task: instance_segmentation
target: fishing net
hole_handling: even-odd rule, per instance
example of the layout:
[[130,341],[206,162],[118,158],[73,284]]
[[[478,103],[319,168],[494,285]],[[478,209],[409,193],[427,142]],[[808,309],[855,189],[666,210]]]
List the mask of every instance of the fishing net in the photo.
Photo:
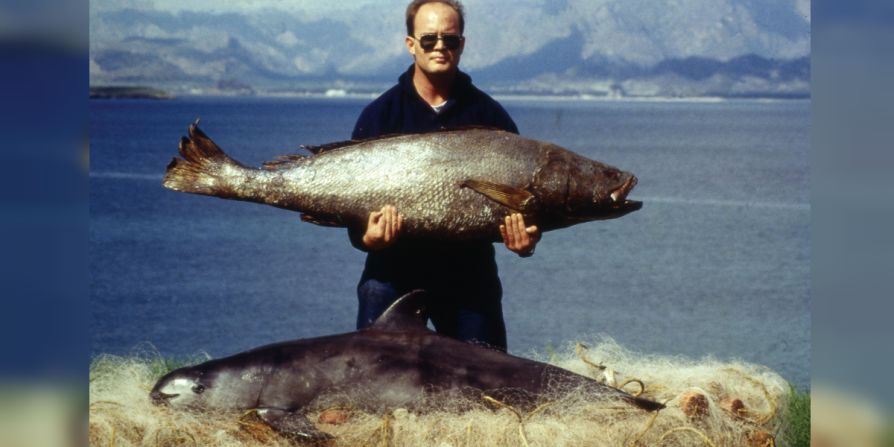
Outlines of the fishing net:
[[[352,405],[350,396],[328,396],[307,407],[305,414],[321,430],[334,436],[325,446],[651,446],[772,446],[785,423],[785,411],[790,388],[787,382],[768,368],[742,362],[637,354],[606,338],[597,338],[586,343],[572,343],[551,353],[528,356],[590,377],[636,395],[665,403],[668,408],[651,414],[614,401],[602,401],[588,394],[561,391],[532,411],[523,412],[491,396],[439,396],[433,410],[416,412],[400,408],[381,414],[365,412]],[[157,379],[172,366],[162,358],[143,355],[126,358],[106,356],[96,359],[91,366],[89,420],[89,438],[91,446],[277,446],[296,445],[262,423],[252,411],[240,413],[196,413],[152,405],[147,395]]]

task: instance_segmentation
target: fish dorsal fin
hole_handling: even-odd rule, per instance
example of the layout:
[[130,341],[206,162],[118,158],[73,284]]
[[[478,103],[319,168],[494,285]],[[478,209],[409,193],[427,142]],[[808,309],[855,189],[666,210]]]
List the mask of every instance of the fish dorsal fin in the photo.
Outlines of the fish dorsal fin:
[[364,140],[347,140],[318,145],[301,145],[300,147],[310,152],[314,155],[318,155],[325,152],[344,147],[356,144]]
[[382,330],[393,331],[426,330],[426,325],[428,317],[426,307],[428,296],[428,292],[421,290],[414,290],[402,296],[389,306],[377,320],[372,324],[371,328]]
[[296,164],[303,162],[308,156],[300,154],[289,154],[280,156],[273,160],[267,161],[263,163],[262,168],[268,170],[286,169],[291,167]]
[[441,132],[468,131],[469,130],[478,130],[497,131],[508,132],[506,129],[494,126],[480,125],[463,125],[459,126],[451,126],[438,130]]
[[463,182],[461,186],[470,188],[479,193],[511,209],[522,212],[530,211],[533,204],[534,195],[527,190],[506,185],[480,180],[469,179]]
[[310,152],[314,155],[318,155],[332,150],[363,143],[417,135],[422,135],[430,133],[439,133],[478,130],[497,131],[508,132],[504,129],[492,126],[472,125],[448,127],[427,132],[393,133],[388,133],[368,138],[354,139],[329,143],[318,145],[300,145],[301,148]]

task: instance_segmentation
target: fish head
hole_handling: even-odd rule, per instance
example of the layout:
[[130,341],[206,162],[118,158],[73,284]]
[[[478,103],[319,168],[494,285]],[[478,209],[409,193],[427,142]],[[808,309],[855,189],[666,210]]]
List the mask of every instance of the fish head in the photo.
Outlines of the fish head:
[[175,407],[202,408],[206,407],[210,397],[214,392],[214,387],[209,383],[203,370],[194,367],[176,369],[162,377],[155,385],[150,393],[150,397],[155,405],[167,405]]
[[538,199],[542,219],[540,223],[546,230],[565,227],[584,222],[617,218],[641,208],[642,202],[627,199],[628,195],[637,183],[637,178],[632,174],[611,166],[576,154],[555,145],[547,144],[542,152],[542,159],[531,184],[531,190]]
[[569,170],[567,184],[567,195],[565,199],[565,212],[568,220],[575,223],[586,221],[611,219],[620,217],[641,208],[643,202],[627,199],[628,195],[637,183],[637,179],[633,174],[599,162],[592,162],[574,166]]

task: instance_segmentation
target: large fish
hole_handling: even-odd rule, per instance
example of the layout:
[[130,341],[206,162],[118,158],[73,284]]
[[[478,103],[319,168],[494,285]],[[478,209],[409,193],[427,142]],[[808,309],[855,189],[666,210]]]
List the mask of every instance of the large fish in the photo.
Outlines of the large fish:
[[259,417],[280,433],[291,438],[318,439],[327,438],[301,412],[321,396],[343,396],[347,404],[371,411],[385,411],[402,408],[426,411],[441,393],[455,393],[481,401],[485,394],[522,411],[529,411],[549,399],[560,398],[568,393],[579,393],[587,398],[654,412],[664,407],[661,403],[633,396],[588,378],[554,366],[443,336],[426,329],[426,292],[414,291],[400,298],[369,328],[345,334],[273,344],[228,357],[174,370],[161,378],[149,394],[154,403],[195,410],[256,410]]
[[632,174],[581,156],[553,144],[528,139],[503,131],[488,129],[471,129],[392,136],[369,140],[344,142],[309,148],[313,155],[291,155],[266,163],[260,169],[247,167],[230,158],[198,128],[196,123],[189,127],[189,137],[181,140],[179,147],[180,158],[175,158],[168,166],[163,185],[173,190],[262,203],[301,212],[304,220],[323,225],[364,229],[370,213],[387,204],[394,205],[403,216],[402,237],[500,241],[499,225],[510,212],[522,212],[526,223],[538,225],[543,232],[587,221],[620,217],[641,207],[641,202],[626,199],[638,180]]

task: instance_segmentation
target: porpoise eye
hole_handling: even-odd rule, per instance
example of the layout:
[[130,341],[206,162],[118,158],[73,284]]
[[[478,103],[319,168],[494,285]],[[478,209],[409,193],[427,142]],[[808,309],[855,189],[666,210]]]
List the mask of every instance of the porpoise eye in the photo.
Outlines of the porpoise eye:
[[205,388],[203,385],[196,385],[192,387],[192,391],[197,394],[200,394],[204,392]]

